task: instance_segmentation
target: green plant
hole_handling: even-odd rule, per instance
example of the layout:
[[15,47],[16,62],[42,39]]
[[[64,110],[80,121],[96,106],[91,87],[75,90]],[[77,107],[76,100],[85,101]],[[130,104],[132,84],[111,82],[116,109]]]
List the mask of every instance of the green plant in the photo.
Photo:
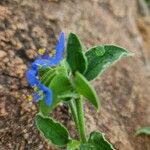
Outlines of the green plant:
[[150,127],[143,127],[145,128],[140,128],[136,131],[135,135],[150,135]]
[[[47,51],[44,49],[40,49],[39,52],[40,56],[32,63],[29,69],[26,74],[27,79],[30,85],[34,88],[35,92],[32,96],[28,97],[35,102],[37,102],[39,107],[39,112],[35,118],[36,125],[41,134],[48,140],[49,140],[54,144],[58,146],[62,147],[66,146],[68,150],[73,150],[77,149],[84,150],[114,150],[113,146],[106,140],[104,134],[100,132],[94,131],[89,135],[87,135],[85,128],[84,112],[83,105],[83,96],[85,100],[86,100],[98,110],[100,109],[100,101],[94,89],[89,82],[99,76],[113,64],[119,60],[123,58],[131,55],[131,53],[124,49],[120,47],[113,45],[99,45],[91,48],[85,52],[83,51],[84,49],[77,35],[71,32],[68,37],[66,51],[64,51],[65,47],[65,40],[64,33],[61,33],[58,42],[56,46],[56,50]],[[58,104],[63,102],[67,103],[72,113],[73,118],[79,135],[79,139],[73,139],[71,138],[67,129],[61,123],[57,122],[51,117],[49,115]],[[64,52],[66,57],[63,59]]]
[[145,0],[147,3],[150,9],[150,0]]

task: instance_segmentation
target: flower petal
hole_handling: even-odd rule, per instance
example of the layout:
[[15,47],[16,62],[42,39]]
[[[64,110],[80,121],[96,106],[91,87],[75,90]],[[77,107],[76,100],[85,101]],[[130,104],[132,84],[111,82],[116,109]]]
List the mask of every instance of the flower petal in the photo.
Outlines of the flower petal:
[[55,58],[50,58],[52,57],[47,56],[47,59],[45,59],[39,58],[35,60],[32,64],[32,68],[36,69],[37,71],[39,67],[50,67],[54,66],[58,64],[58,60],[57,62]]
[[40,67],[45,67],[43,66],[48,67],[50,66],[50,60],[48,59],[43,59],[39,58],[35,60],[32,64],[32,68],[36,69],[37,71],[39,68]]
[[64,52],[65,46],[65,36],[63,32],[61,32],[59,36],[59,40],[58,41],[55,50],[56,48],[56,53],[54,58],[51,60],[51,64],[56,64],[54,65],[60,64],[58,63],[62,60]]
[[45,94],[45,101],[46,105],[50,106],[52,103],[52,92],[49,88],[49,92],[48,90]]
[[42,84],[39,84],[39,89],[42,90],[45,95],[45,101],[46,105],[50,106],[52,103],[52,92],[49,88]]
[[33,69],[29,69],[26,73],[26,77],[31,87],[32,86],[37,85],[39,82],[37,78],[37,71]]
[[40,58],[45,59],[49,59],[50,61],[51,58],[48,53],[46,54],[45,54],[39,57]]

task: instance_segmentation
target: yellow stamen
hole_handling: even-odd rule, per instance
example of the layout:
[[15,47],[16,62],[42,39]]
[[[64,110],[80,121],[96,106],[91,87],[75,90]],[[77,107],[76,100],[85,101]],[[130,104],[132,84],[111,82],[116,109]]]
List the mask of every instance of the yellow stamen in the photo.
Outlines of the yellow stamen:
[[50,51],[49,56],[52,57],[56,54],[56,50],[54,49]]
[[36,86],[33,87],[34,92],[36,92],[38,89],[38,87]]
[[32,95],[28,95],[28,100],[30,103],[33,99]]
[[44,48],[40,48],[38,51],[39,54],[42,55],[46,52],[46,49]]

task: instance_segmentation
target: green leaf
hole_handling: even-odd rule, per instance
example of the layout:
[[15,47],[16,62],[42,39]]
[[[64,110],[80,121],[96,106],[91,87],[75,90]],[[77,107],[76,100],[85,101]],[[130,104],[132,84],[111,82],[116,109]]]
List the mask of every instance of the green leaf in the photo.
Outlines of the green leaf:
[[59,95],[63,94],[69,91],[73,91],[73,88],[69,79],[66,75],[62,74],[59,74],[55,76],[51,82],[49,86],[52,90],[54,94]]
[[[49,106],[45,104],[45,99],[43,99],[39,101],[38,104],[40,111],[42,114],[42,115],[47,116],[50,114],[48,113],[52,111],[54,107]],[[53,101],[56,101],[56,99],[53,95]],[[54,100],[54,98],[55,98],[55,99]]]
[[80,141],[75,140],[71,140],[67,145],[67,150],[74,150],[78,149],[80,145]]
[[48,117],[43,117],[42,115],[38,114],[37,116],[36,114],[35,122],[36,120],[36,125],[38,129],[46,139],[50,140],[53,144],[60,146],[64,146],[65,145],[70,141],[69,139],[69,135],[67,130],[63,125],[59,123],[54,121],[52,118]]
[[50,67],[48,71],[48,68],[46,72],[44,72],[44,74],[40,76],[40,79],[41,83],[47,86],[49,85],[49,84],[52,80],[56,74],[56,70],[54,69],[50,69]]
[[60,74],[68,75],[67,74],[67,72],[65,66],[58,66],[54,68],[46,67],[48,68],[40,68],[39,71],[39,78],[41,83],[47,86],[49,85],[55,75]]
[[97,46],[90,49],[86,52],[86,56],[88,61],[88,67],[84,76],[89,80],[95,79],[98,75],[100,75],[108,68],[113,64],[119,60],[124,57],[131,56],[131,53],[124,49],[120,47],[113,45],[99,45],[101,46]]
[[77,91],[78,92],[89,100],[89,102],[93,104],[98,110],[99,108],[100,103],[97,95],[95,91],[92,86],[91,86],[87,80],[81,73],[77,72],[75,74],[74,81],[74,85]]
[[99,150],[95,148],[95,146],[91,145],[93,144],[87,143],[85,144],[81,144],[80,146],[80,150]]
[[48,67],[40,67],[38,70],[39,75],[40,77],[44,75],[45,73],[51,69],[52,71],[52,68]]
[[47,106],[45,103],[44,99],[39,101],[38,103],[40,108],[41,113],[44,115],[48,115],[48,113],[52,111],[58,104],[60,102],[62,102],[60,101],[64,99],[59,99],[62,97],[60,96],[68,95],[72,96],[70,95],[73,94],[74,91],[69,79],[65,74],[59,74],[61,73],[57,74],[56,74],[51,81],[48,86],[52,91],[53,95],[53,101],[51,106]]
[[106,140],[104,134],[99,132],[92,132],[90,135],[90,137],[88,141],[89,142],[85,144],[81,144],[80,149],[81,150],[115,150],[111,144]]
[[150,135],[150,127],[143,127],[145,128],[141,128],[136,131],[136,135],[142,135],[140,134]]
[[79,39],[76,34],[72,33],[70,33],[68,38],[67,47],[67,59],[66,59],[71,69],[73,74],[77,71],[81,72],[79,73],[84,73],[86,71],[87,67],[87,60],[82,50],[83,50],[82,46]]

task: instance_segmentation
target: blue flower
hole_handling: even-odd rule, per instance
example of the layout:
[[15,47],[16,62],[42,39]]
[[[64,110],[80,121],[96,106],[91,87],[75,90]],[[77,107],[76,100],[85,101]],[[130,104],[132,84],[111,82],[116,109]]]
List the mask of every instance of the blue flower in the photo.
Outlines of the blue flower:
[[[42,84],[40,82],[38,78],[38,69],[41,67],[50,67],[58,65],[63,58],[64,51],[65,45],[65,37],[63,32],[62,32],[59,37],[59,39],[56,46],[56,50],[50,51],[50,54],[46,53],[48,52],[45,53],[45,49],[40,49],[40,53],[41,55],[31,64],[31,68],[26,72],[26,77],[30,85],[30,86],[34,87],[36,86],[39,90],[40,92],[41,90],[45,98],[45,101],[46,105],[50,106],[52,102],[52,92],[49,88]],[[41,93],[37,92],[32,96],[32,98],[34,102],[38,102],[41,98],[42,99],[40,94]]]
[[39,67],[43,66],[41,67],[45,66],[46,67],[58,65],[63,58],[64,51],[65,45],[65,37],[63,32],[62,32],[59,37],[59,39],[57,43],[56,47],[55,49],[57,50],[53,50],[55,55],[54,56],[49,54],[50,55],[46,54],[42,55],[37,58],[32,64],[31,66],[33,66],[31,67],[37,70]]

